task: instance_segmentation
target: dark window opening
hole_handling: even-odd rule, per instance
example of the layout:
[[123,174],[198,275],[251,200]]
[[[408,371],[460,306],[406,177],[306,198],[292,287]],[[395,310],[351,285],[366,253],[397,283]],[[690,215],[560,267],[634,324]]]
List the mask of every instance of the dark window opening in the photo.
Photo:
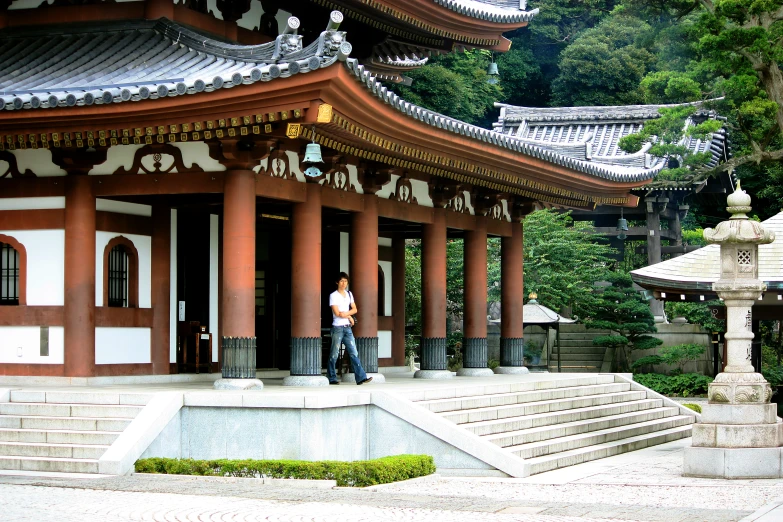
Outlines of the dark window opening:
[[20,257],[18,251],[8,244],[0,242],[0,305],[19,305],[20,267]]
[[129,255],[124,245],[117,245],[109,252],[108,293],[108,307],[128,307],[129,267]]

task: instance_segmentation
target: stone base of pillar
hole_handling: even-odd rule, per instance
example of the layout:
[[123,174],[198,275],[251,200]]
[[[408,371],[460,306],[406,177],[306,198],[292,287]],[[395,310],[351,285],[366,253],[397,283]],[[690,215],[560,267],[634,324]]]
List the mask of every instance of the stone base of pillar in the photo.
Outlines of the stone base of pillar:
[[214,382],[214,388],[218,390],[262,390],[264,385],[262,381],[258,379],[251,379],[244,378],[240,379],[219,379]]
[[464,354],[464,361],[463,365],[465,369],[487,369],[487,363],[488,359],[487,350],[488,350],[486,337],[481,338],[464,338],[464,344],[465,349]]
[[457,371],[457,376],[475,377],[479,377],[494,376],[495,374],[492,369],[486,368],[463,368]]
[[305,375],[291,375],[283,379],[283,386],[313,387],[329,386],[329,381],[325,376]]
[[[524,367],[524,338],[500,338],[500,361],[501,367]],[[504,372],[495,372],[499,374]],[[514,372],[506,372],[510,374]],[[524,374],[528,372],[520,372]]]
[[374,375],[378,373],[378,337],[358,337],[355,339],[358,355],[360,360],[366,373]]
[[414,378],[439,380],[442,379],[450,379],[454,377],[453,371],[445,370],[428,370],[417,370],[414,374]]
[[302,337],[296,337],[291,339],[291,376],[321,376],[322,343],[321,338],[317,337],[308,338]]
[[426,371],[447,371],[447,367],[446,346],[447,342],[445,337],[443,338],[421,338],[420,361],[420,369]]
[[687,447],[684,454],[683,475],[687,477],[719,478],[728,479],[748,479],[781,478],[781,457],[783,453],[783,448],[725,448]]
[[[385,376],[380,373],[374,373],[366,372],[367,378],[372,377],[372,381],[365,384],[380,384],[386,382]],[[347,383],[354,384],[356,383],[355,374],[353,373],[347,373],[342,375],[342,382]]]
[[530,373],[527,367],[521,366],[501,366],[494,368],[493,372],[496,374],[526,374]]

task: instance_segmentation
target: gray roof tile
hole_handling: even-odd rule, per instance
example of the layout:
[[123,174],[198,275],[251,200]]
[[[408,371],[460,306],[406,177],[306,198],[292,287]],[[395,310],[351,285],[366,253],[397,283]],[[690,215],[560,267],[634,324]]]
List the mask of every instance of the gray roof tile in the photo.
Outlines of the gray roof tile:
[[451,10],[466,16],[499,23],[516,23],[525,21],[529,21],[538,14],[539,9],[534,9],[530,11],[526,11],[526,0],[432,0],[436,3]]

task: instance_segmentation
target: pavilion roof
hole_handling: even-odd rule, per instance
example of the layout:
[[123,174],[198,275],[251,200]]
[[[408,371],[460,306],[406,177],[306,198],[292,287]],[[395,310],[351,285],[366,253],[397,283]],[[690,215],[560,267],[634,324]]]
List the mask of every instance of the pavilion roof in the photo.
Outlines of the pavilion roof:
[[[565,157],[572,158],[621,177],[633,177],[650,180],[667,165],[665,159],[650,156],[647,152],[651,145],[647,144],[638,153],[629,154],[618,147],[620,138],[640,131],[646,121],[660,117],[659,109],[694,104],[700,108],[686,122],[686,128],[708,118],[718,118],[716,112],[702,108],[700,102],[690,104],[540,108],[515,106],[496,103],[500,110],[500,117],[493,127],[502,134],[514,137],[523,142]],[[683,144],[694,152],[710,152],[712,157],[707,166],[711,168],[725,160],[729,153],[725,131],[721,129],[706,140],[686,138]]]
[[438,4],[463,15],[479,19],[500,23],[513,23],[530,21],[539,11],[537,8],[530,11],[526,11],[526,0],[433,0]]
[[[631,272],[632,279],[642,287],[653,290],[672,291],[711,291],[712,284],[718,280],[720,275],[720,245],[712,244],[683,255],[655,264],[638,269]],[[783,266],[780,261],[783,257],[783,211],[763,222],[766,229],[774,231],[777,237],[772,243],[759,246],[759,279],[767,283],[769,289],[783,287]]]

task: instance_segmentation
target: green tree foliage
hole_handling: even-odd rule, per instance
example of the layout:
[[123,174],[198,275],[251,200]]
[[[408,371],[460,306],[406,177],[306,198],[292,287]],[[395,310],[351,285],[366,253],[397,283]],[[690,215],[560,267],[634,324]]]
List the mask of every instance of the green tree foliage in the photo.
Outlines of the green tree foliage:
[[654,55],[642,45],[641,41],[650,30],[650,25],[636,18],[629,16],[612,16],[602,21],[594,28],[583,31],[574,42],[561,53],[559,65],[560,73],[552,84],[553,104],[566,106],[613,105],[641,103],[642,97],[639,85],[655,60]]
[[613,263],[609,256],[614,253],[613,249],[603,243],[599,237],[589,234],[591,227],[587,222],[574,222],[568,213],[560,213],[549,210],[541,210],[528,215],[524,222],[524,277],[525,295],[536,291],[540,303],[556,311],[565,306],[571,306],[574,313],[582,317],[589,316],[595,303],[595,283],[605,277],[607,270]]
[[416,335],[421,334],[421,244],[419,240],[406,240],[405,255],[405,313],[406,323],[410,326],[409,333]]
[[653,333],[657,331],[648,305],[639,292],[633,288],[633,283],[629,274],[621,272],[612,272],[607,274],[606,280],[609,284],[597,297],[597,304],[593,315],[585,322],[589,328],[609,330],[613,334],[597,337],[592,341],[596,345],[615,349],[615,365],[618,371],[628,371],[629,350],[641,350],[650,349],[660,345],[662,341],[647,334]]
[[676,370],[670,373],[674,375],[683,373],[685,362],[697,360],[705,351],[706,347],[698,344],[682,344],[660,349],[659,354],[642,357],[633,362],[632,369],[636,370],[641,367],[665,364],[679,366]]

